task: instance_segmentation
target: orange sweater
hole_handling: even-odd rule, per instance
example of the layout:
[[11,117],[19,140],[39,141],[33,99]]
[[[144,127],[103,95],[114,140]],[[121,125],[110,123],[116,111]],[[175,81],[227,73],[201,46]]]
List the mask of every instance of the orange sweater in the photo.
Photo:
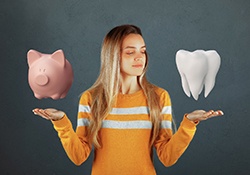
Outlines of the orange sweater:
[[[118,94],[118,101],[108,116],[103,122],[100,134],[102,145],[102,149],[95,149],[95,156],[92,168],[92,175],[132,175],[155,175],[156,173],[151,156],[152,150],[149,146],[152,124],[150,121],[148,113],[147,102],[142,90],[132,94]],[[195,134],[196,125],[185,117],[184,117],[177,132],[173,136],[171,127],[172,123],[171,107],[171,103],[169,95],[166,91],[160,88],[155,89],[160,96],[160,103],[164,105],[162,112],[164,117],[161,123],[161,129],[158,137],[154,144],[159,158],[165,166],[170,166],[174,164],[186,149]],[[71,123],[67,116],[64,116],[60,121],[53,121],[54,127],[57,131],[63,146],[69,158],[77,165],[79,165],[87,159],[92,149],[89,145],[86,136],[87,128],[91,119],[90,113],[91,95],[89,91],[86,91],[81,97],[79,104],[78,119],[76,132],[74,131]]]

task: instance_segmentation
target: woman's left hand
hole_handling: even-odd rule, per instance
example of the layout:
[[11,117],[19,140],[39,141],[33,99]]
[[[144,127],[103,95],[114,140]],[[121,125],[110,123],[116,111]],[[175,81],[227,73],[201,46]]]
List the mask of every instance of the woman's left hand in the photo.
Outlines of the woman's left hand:
[[220,110],[215,111],[213,110],[207,111],[209,112],[202,110],[196,110],[188,114],[187,115],[186,117],[191,121],[196,122],[194,123],[201,121],[206,120],[210,118],[224,115],[224,113]]

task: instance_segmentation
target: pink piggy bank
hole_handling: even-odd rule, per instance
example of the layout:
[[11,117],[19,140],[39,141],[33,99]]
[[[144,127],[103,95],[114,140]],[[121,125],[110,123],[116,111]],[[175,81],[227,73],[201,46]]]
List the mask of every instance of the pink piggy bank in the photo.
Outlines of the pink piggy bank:
[[62,50],[58,50],[51,54],[44,54],[34,50],[29,50],[27,54],[27,59],[29,67],[28,76],[28,81],[31,88],[34,93],[34,96],[39,99],[46,98],[51,98],[55,100],[57,99],[64,98],[69,90],[72,84],[73,80],[73,73],[71,65],[65,57]]

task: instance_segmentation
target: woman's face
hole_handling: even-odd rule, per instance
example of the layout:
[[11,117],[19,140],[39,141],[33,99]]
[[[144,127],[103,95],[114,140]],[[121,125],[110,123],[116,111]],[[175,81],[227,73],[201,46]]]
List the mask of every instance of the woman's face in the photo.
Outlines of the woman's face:
[[121,61],[120,65],[121,69],[121,75],[124,76],[140,76],[143,72],[145,66],[146,58],[146,53],[145,55],[146,47],[144,41],[144,40],[141,35],[137,34],[129,34],[129,35],[125,37],[122,43],[121,54]]

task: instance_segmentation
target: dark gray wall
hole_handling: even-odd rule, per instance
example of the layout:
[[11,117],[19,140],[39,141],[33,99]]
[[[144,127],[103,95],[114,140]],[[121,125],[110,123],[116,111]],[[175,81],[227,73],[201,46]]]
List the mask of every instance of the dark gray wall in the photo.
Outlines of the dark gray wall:
[[[92,157],[80,167],[75,166],[67,157],[53,128],[51,123],[32,114],[31,110],[36,107],[52,107],[65,110],[75,127],[79,96],[81,92],[87,89],[95,80],[99,72],[99,59],[101,43],[105,34],[114,26],[127,23],[138,25],[142,29],[150,57],[148,76],[152,82],[168,90],[172,98],[174,113],[178,126],[184,113],[197,109],[221,109],[225,112],[225,116],[200,123],[195,137],[187,150],[175,165],[166,169],[155,156],[155,166],[159,175],[185,175],[222,175],[248,174],[249,170],[250,138],[249,129],[250,125],[249,108],[249,88],[250,63],[249,59],[250,33],[250,1],[246,0],[211,0],[207,1],[193,0],[189,1],[183,0],[176,1],[164,0],[130,0],[122,1],[108,0],[104,1],[64,0],[18,0],[0,0],[0,38],[1,60],[0,68],[1,84],[1,104],[0,127],[1,138],[0,151],[0,173],[6,175],[33,174],[37,175],[52,174],[60,175],[77,174],[90,174]],[[50,99],[39,100],[34,97],[27,81],[27,75],[28,67],[26,59],[26,52],[31,48],[46,53],[51,53],[58,49],[63,49],[67,58],[72,64],[75,75],[74,83],[65,99],[54,101]],[[221,56],[222,64],[218,74],[215,88],[207,98],[200,96],[199,101],[186,97],[182,89],[180,79],[175,63],[175,52],[180,49],[194,50],[199,49],[216,49]]]

